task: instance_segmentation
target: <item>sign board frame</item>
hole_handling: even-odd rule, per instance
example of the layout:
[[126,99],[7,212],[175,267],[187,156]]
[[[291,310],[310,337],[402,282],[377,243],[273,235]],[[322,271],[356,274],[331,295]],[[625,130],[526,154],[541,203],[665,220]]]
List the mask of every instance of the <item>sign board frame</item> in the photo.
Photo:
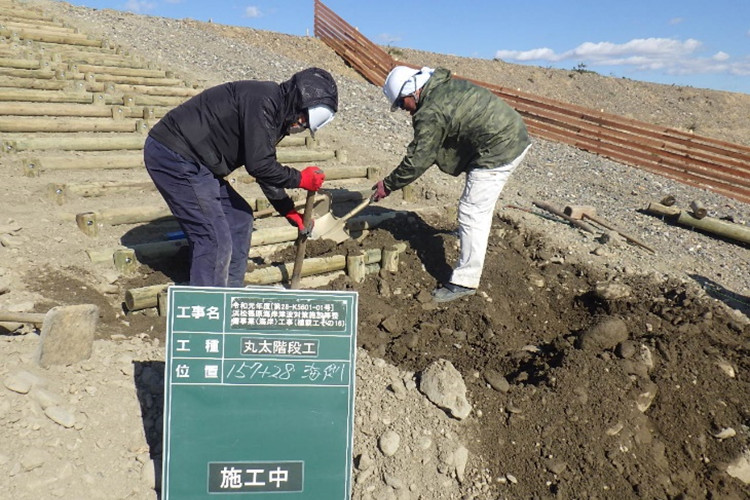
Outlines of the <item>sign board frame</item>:
[[167,301],[162,489],[161,499],[244,498],[272,498],[350,499],[351,489],[356,348],[357,292],[298,290],[265,287],[231,288],[169,286]]

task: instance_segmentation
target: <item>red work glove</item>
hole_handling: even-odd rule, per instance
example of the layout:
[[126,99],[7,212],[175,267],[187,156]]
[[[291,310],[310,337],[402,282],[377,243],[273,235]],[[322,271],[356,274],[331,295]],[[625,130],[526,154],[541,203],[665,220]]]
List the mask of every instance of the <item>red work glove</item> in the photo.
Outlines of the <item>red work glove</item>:
[[[309,234],[310,231],[305,228],[302,215],[294,208],[284,215],[290,224],[297,227],[300,233]],[[310,230],[311,230],[315,222],[311,220],[310,223]]]
[[320,189],[326,176],[322,170],[315,166],[309,166],[301,171],[301,179],[298,187],[309,191],[316,191]]
[[390,190],[385,187],[383,179],[376,183],[372,188],[374,191],[371,196],[371,201],[377,202],[385,198],[390,194]]

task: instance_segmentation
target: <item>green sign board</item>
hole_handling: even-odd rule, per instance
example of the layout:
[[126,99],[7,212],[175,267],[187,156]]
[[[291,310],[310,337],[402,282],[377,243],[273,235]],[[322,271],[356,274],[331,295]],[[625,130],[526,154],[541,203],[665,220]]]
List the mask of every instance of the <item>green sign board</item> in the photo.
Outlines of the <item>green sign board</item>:
[[272,288],[215,288],[171,286],[168,293],[163,452],[162,500],[177,500],[213,498],[350,499],[354,401],[357,295],[352,292],[287,290]]

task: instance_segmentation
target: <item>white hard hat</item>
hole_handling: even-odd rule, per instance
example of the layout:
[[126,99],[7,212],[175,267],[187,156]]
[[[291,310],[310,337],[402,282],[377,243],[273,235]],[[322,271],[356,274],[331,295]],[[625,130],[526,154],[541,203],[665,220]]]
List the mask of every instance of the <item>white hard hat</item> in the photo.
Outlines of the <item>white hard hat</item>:
[[326,105],[317,105],[309,108],[308,111],[308,125],[312,136],[314,137],[315,132],[327,124],[333,119],[335,114],[332,108]]
[[395,111],[398,106],[397,102],[402,93],[405,84],[419,71],[406,66],[395,66],[390,72],[386,78],[383,88],[383,92],[388,99],[391,105],[391,111]]
[[398,106],[398,101],[400,97],[412,95],[422,88],[433,74],[434,69],[428,67],[424,67],[420,70],[416,70],[412,68],[404,66],[396,66],[391,71],[387,77],[383,89],[384,93],[391,103],[391,111],[395,111]]

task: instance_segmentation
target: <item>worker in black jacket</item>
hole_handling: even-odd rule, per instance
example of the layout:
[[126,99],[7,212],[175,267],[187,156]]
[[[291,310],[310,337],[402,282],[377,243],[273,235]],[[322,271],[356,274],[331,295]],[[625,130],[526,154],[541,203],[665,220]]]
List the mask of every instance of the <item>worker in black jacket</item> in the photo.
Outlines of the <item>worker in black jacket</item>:
[[272,206],[301,231],[305,231],[301,217],[284,188],[299,188],[317,192],[326,177],[318,167],[312,166],[299,171],[281,164],[276,160],[276,146],[283,137],[309,129],[312,135],[332,119],[338,108],[337,86],[330,73],[318,68],[309,68],[295,74],[288,80],[279,84],[268,81],[235,81],[209,88],[168,112],[150,131],[144,147],[144,161],[149,174],[187,237],[191,257],[190,286],[244,286],[253,222],[253,212],[246,200],[233,189],[224,177],[243,165],[255,179]]

